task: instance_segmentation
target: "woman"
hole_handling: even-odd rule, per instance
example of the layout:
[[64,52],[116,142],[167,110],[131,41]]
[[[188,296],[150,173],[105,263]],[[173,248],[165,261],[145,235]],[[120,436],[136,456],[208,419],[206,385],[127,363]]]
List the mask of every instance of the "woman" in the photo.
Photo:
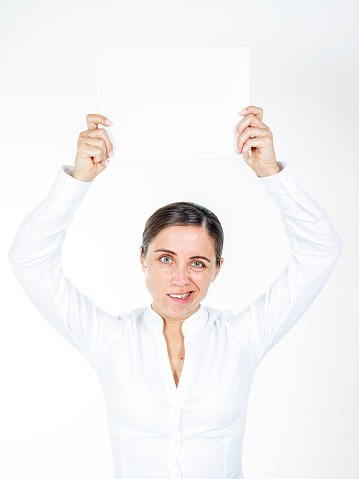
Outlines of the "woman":
[[272,133],[262,121],[263,109],[250,105],[243,113],[244,117],[236,128],[238,151],[257,176],[279,209],[291,247],[290,262],[266,293],[256,297],[248,307],[238,314],[201,305],[222,266],[223,231],[216,215],[204,207],[193,203],[172,203],[157,210],[147,221],[140,250],[140,261],[147,287],[153,299],[152,305],[115,317],[98,308],[88,297],[81,294],[64,275],[61,268],[61,247],[74,213],[95,177],[105,169],[112,152],[112,145],[106,130],[97,126],[109,124],[102,115],[87,115],[88,130],[80,133],[74,167],[63,164],[47,198],[24,219],[9,253],[9,258],[16,275],[27,294],[49,323],[84,355],[97,372],[103,390],[113,454],[115,479],[201,479],[242,479],[241,455],[249,392],[254,372],[262,358],[300,318],[321,290],[338,260],[342,249],[342,242],[325,212],[301,187],[288,163],[276,163]]

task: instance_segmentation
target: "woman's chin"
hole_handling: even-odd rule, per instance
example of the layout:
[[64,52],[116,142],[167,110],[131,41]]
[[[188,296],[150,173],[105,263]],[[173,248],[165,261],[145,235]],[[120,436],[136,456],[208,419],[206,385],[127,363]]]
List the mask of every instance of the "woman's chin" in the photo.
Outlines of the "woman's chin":
[[184,299],[178,298],[173,298],[166,293],[164,298],[163,296],[157,300],[154,299],[152,309],[155,309],[158,314],[176,318],[188,313],[188,312],[192,311],[191,315],[198,310],[200,301],[199,301],[197,296],[196,291],[192,291],[188,298]]

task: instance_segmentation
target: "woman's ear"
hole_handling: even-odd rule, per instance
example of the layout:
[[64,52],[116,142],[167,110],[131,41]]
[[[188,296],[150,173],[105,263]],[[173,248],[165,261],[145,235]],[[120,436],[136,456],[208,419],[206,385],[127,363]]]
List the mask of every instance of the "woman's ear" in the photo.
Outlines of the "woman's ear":
[[214,276],[211,281],[211,283],[216,279],[220,271],[224,261],[224,260],[223,256],[220,260],[220,265],[216,267],[216,271]]
[[143,248],[144,247],[140,246],[140,261],[143,273],[144,272],[145,272],[146,265],[145,267],[144,263],[144,260],[142,254]]

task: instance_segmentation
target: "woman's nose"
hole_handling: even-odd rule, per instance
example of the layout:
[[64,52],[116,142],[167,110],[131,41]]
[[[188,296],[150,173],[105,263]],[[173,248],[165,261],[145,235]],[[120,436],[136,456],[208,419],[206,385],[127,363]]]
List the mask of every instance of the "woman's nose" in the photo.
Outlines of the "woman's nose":
[[178,267],[175,271],[174,278],[174,282],[179,285],[184,285],[188,284],[189,280],[189,276],[187,271],[185,267]]

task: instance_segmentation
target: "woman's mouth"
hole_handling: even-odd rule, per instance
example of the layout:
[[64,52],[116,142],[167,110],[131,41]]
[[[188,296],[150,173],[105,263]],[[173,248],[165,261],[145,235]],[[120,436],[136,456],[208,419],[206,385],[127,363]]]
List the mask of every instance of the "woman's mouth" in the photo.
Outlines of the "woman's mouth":
[[[193,295],[194,291],[191,291],[191,292],[181,295],[172,295],[172,297],[169,293],[168,296],[173,300],[180,303],[185,304],[189,302]],[[180,297],[177,297],[178,296]]]

